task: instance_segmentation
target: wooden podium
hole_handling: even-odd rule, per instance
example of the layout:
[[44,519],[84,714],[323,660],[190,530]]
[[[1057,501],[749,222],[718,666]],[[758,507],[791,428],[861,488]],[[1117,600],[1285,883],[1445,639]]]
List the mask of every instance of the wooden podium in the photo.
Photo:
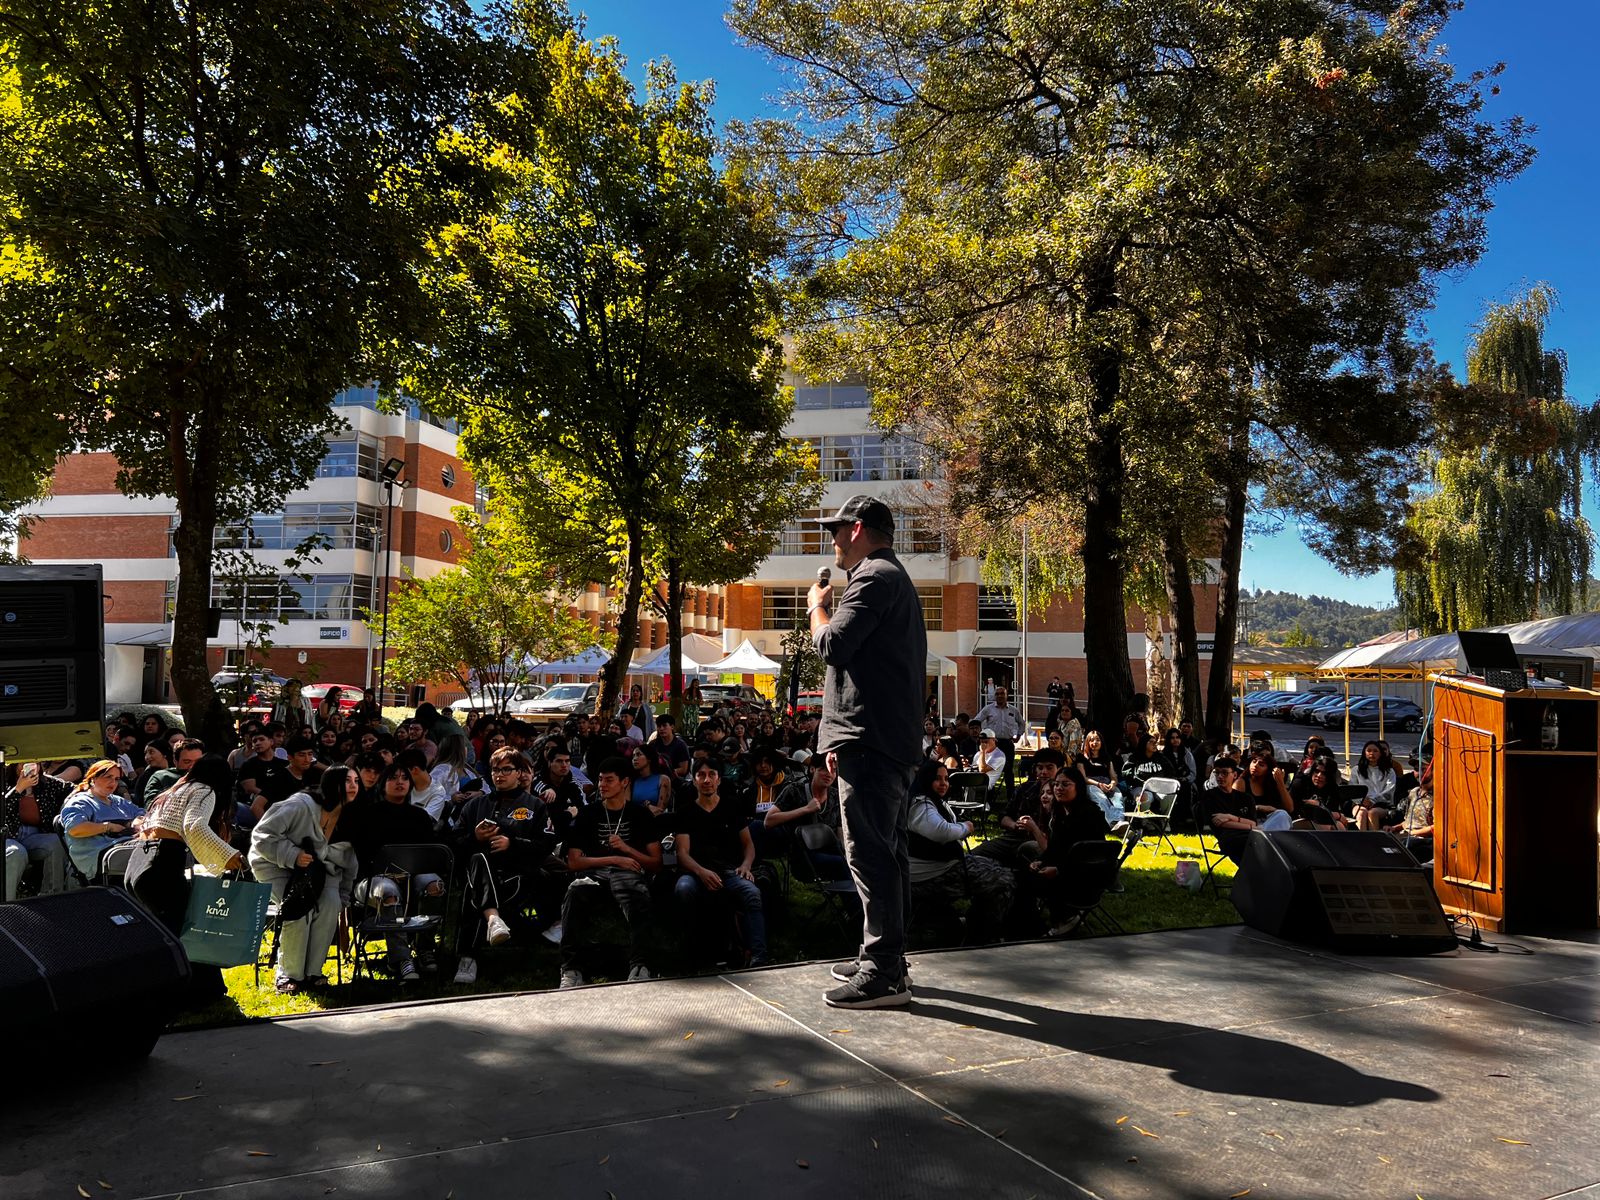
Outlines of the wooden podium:
[[[1487,931],[1526,931],[1597,926],[1597,898],[1597,817],[1600,813],[1600,692],[1578,689],[1501,691],[1474,680],[1434,675],[1435,890],[1446,911],[1469,914]],[[1560,723],[1557,749],[1541,750],[1541,720],[1547,703],[1554,705]]]

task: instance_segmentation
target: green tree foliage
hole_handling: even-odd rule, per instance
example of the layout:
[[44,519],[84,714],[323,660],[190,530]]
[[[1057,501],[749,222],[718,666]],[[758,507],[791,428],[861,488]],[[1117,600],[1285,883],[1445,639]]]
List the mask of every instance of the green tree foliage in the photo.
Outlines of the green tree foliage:
[[474,43],[469,9],[450,0],[190,0],[153,4],[7,0],[0,15],[0,399],[8,432],[41,473],[71,447],[112,451],[119,462],[118,486],[129,495],[174,497],[180,520],[174,536],[180,579],[173,634],[172,673],[187,725],[222,743],[222,717],[205,661],[213,533],[219,523],[279,508],[286,492],[309,479],[336,424],[329,403],[336,390],[365,375],[361,350],[376,327],[395,337],[419,312],[410,266],[423,248],[417,211],[442,130],[467,95],[460,67]]
[[1397,608],[1375,608],[1317,595],[1307,596],[1292,593],[1258,589],[1253,594],[1246,590],[1241,597],[1242,605],[1248,610],[1250,628],[1264,634],[1268,643],[1289,646],[1349,647],[1401,628],[1401,614]]
[[[621,593],[614,657],[603,674],[601,708],[612,708],[637,639],[638,613],[652,575],[648,560],[678,561],[685,578],[725,574],[729,566],[708,564],[714,538],[692,549],[686,540],[697,523],[698,464],[732,456],[720,439],[727,432],[768,448],[789,407],[779,392],[781,353],[771,331],[771,293],[762,275],[774,249],[771,224],[713,160],[709,87],[679,86],[666,65],[652,65],[644,99],[637,99],[614,41],[587,41],[564,13],[528,3],[507,12],[505,29],[525,74],[548,83],[548,104],[538,111],[511,94],[464,137],[477,159],[498,173],[498,203],[488,215],[441,230],[425,283],[446,325],[427,356],[413,366],[407,385],[462,424],[464,453],[510,509],[532,548],[572,586],[609,580]],[[670,514],[670,535],[652,542],[652,513]],[[740,563],[760,548],[748,532],[738,537]],[[764,499],[749,511],[752,530],[761,526]],[[714,525],[724,538],[733,533],[719,511]]]
[[[458,565],[426,579],[412,578],[389,599],[388,624],[389,671],[397,678],[420,680],[452,679],[486,711],[500,706],[485,697],[487,683],[518,685],[527,679],[531,665],[576,655],[600,639],[591,623],[571,613],[568,602],[560,597],[546,568],[530,559],[521,537],[493,507],[485,519],[465,507],[453,510],[461,532]],[[366,622],[375,635],[381,627],[380,619],[369,611]]]
[[[684,414],[695,434],[679,471],[660,488],[646,531],[650,543],[645,568],[656,585],[649,590],[652,605],[668,624],[671,680],[681,680],[682,611],[687,587],[727,584],[749,576],[775,548],[777,532],[817,503],[823,489],[813,446],[781,434],[792,407],[792,397],[783,389],[763,389],[730,409],[709,406]],[[671,697],[672,716],[681,721],[681,694],[675,690]]]
[[781,641],[782,669],[777,680],[775,694],[779,707],[787,705],[790,688],[797,678],[799,691],[821,689],[825,680],[826,665],[817,653],[808,626],[798,625],[785,633]]
[[1515,302],[1490,308],[1468,353],[1467,388],[1442,397],[1441,432],[1427,459],[1432,487],[1415,505],[1407,522],[1411,539],[1395,583],[1401,605],[1411,622],[1428,634],[1575,612],[1587,606],[1586,583],[1592,557],[1592,533],[1581,513],[1582,462],[1593,418],[1564,395],[1566,364],[1563,352],[1544,348],[1543,337],[1554,294],[1541,284]]
[[[1126,652],[1126,607],[1135,556],[1163,543],[1169,513],[1143,534],[1127,488],[1140,470],[1205,471],[1223,502],[1224,563],[1237,563],[1256,439],[1271,438],[1283,460],[1338,463],[1307,494],[1319,514],[1377,514],[1362,485],[1385,482],[1385,456],[1415,432],[1414,404],[1400,385],[1411,367],[1405,328],[1428,294],[1428,278],[1477,254],[1491,188],[1527,161],[1519,121],[1496,127],[1480,119],[1479,79],[1459,80],[1434,43],[1449,0],[1333,5],[1317,0],[1174,0],[1159,5],[1069,0],[972,6],[959,0],[890,0],[880,3],[737,0],[731,21],[747,40],[776,57],[798,84],[788,98],[800,118],[748,130],[743,150],[779,194],[793,237],[802,364],[818,376],[865,375],[884,423],[924,419],[948,442],[955,505],[982,510],[995,526],[1064,486],[1077,494],[1091,721],[1112,729],[1133,692]],[[1218,639],[1231,646],[1237,567],[1224,578]],[[1207,718],[1223,726],[1230,712],[1225,661]]]

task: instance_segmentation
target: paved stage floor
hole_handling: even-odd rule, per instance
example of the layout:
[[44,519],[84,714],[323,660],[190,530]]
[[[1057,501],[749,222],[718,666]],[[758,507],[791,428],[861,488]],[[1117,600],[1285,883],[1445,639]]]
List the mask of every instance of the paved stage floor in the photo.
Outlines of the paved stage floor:
[[695,979],[405,1005],[166,1036],[143,1069],[107,1082],[44,1088],[8,1077],[0,1114],[0,1197],[202,1197],[655,1198],[1104,1197],[1479,1198],[1600,1195],[1600,939],[1490,938],[1502,951],[1423,958],[1348,958],[1292,947],[1239,927],[925,954],[914,958],[915,1002],[908,1010],[845,1012],[821,1004],[826,968],[806,965]]

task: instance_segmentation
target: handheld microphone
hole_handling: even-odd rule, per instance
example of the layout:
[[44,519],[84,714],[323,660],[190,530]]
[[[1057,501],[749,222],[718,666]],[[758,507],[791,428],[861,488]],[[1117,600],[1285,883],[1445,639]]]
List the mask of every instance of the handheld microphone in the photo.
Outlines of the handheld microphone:
[[831,581],[831,567],[824,566],[818,569],[817,578],[819,586],[829,586]]

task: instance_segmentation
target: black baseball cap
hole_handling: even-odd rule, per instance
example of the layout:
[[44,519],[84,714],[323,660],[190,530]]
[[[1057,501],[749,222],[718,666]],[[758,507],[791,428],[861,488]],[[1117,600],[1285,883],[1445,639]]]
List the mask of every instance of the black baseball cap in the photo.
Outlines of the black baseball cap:
[[894,534],[894,522],[891,510],[881,500],[865,495],[857,494],[848,498],[833,516],[815,519],[815,523],[826,529],[832,530],[840,526],[858,522],[891,538]]

